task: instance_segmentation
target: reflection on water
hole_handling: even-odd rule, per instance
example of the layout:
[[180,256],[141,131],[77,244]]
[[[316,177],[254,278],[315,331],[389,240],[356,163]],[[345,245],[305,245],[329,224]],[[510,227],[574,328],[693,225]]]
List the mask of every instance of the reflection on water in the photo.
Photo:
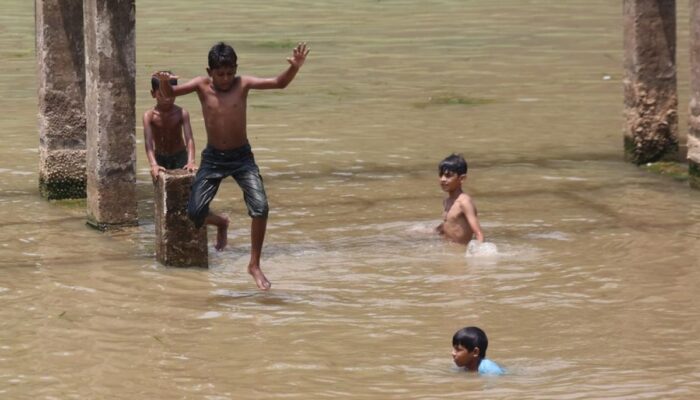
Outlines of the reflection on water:
[[[0,151],[0,301],[0,398],[62,398],[359,398],[370,399],[437,398],[474,395],[489,398],[694,398],[700,391],[698,317],[700,210],[697,193],[680,184],[645,173],[621,161],[621,36],[619,3],[598,1],[430,1],[317,1],[230,2],[212,1],[203,6],[177,0],[165,7],[150,0],[137,3],[138,111],[151,107],[147,77],[154,69],[171,69],[185,79],[204,72],[206,50],[217,40],[231,40],[239,53],[241,73],[267,76],[282,70],[291,44],[307,39],[313,50],[297,80],[287,90],[251,93],[248,132],[266,181],[272,209],[263,262],[274,289],[261,294],[245,272],[249,251],[249,223],[238,188],[225,181],[213,206],[233,218],[226,252],[210,251],[210,270],[164,268],[154,261],[153,201],[147,165],[139,139],[138,159],[139,228],[104,235],[85,227],[85,202],[49,203],[37,196],[36,85],[34,75],[32,2],[8,0],[0,17],[0,102],[4,145]],[[471,165],[466,187],[476,201],[487,240],[498,248],[496,256],[468,258],[463,247],[446,244],[430,233],[440,218],[442,196],[437,181],[436,162],[454,151],[463,152]],[[456,371],[450,357],[451,334],[465,325],[480,325],[490,336],[489,357],[506,366],[510,374],[498,379],[481,379]],[[192,114],[198,149],[204,148],[203,123],[196,97],[177,99]],[[684,5],[679,3],[679,21],[687,21]],[[684,82],[684,58],[679,54],[682,87]]]

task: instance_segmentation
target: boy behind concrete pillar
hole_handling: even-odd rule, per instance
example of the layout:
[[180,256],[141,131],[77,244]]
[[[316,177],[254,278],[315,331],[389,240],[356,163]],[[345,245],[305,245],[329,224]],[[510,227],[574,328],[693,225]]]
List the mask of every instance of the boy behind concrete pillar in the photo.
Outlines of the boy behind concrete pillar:
[[[146,154],[150,167],[150,173],[154,183],[157,179],[160,171],[176,169],[186,169],[191,172],[196,170],[195,157],[195,146],[188,111],[174,104],[175,98],[171,96],[166,96],[159,90],[160,81],[154,74],[151,78],[151,95],[156,101],[156,105],[144,113],[143,122]],[[170,84],[177,85],[177,79],[172,79]]]

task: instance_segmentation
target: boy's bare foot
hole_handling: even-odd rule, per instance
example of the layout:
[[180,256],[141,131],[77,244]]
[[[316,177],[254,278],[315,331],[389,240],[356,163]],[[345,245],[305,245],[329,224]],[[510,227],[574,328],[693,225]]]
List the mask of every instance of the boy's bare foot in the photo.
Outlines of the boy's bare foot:
[[259,266],[255,266],[249,265],[248,270],[249,274],[252,275],[259,289],[264,290],[269,290],[271,287],[271,283],[267,279],[263,273]]
[[215,247],[216,251],[222,251],[226,247],[227,243],[227,232],[229,224],[229,218],[226,216],[221,216],[222,222],[217,224],[217,237]]

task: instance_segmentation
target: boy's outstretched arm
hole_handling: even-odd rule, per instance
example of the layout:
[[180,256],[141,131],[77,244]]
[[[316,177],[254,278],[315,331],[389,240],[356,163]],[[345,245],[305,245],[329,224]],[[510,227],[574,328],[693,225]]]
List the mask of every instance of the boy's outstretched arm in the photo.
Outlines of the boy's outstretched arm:
[[289,85],[294,78],[301,67],[304,63],[311,49],[304,43],[299,43],[293,50],[292,57],[288,57],[286,61],[290,64],[287,69],[275,78],[260,78],[249,76],[244,76],[244,83],[248,88],[255,89],[282,89]]
[[183,84],[172,86],[171,80],[178,79],[178,76],[173,75],[170,73],[165,71],[161,71],[153,74],[159,81],[159,89],[164,96],[169,97],[174,97],[188,94],[197,90],[199,86],[207,78],[203,77],[196,77]]
[[470,198],[462,202],[462,209],[473,232],[479,242],[484,242],[484,236],[481,229],[477,214],[476,213],[475,208]]
[[187,110],[183,109],[182,111],[183,125],[184,136],[188,157],[187,165],[183,168],[191,172],[197,169],[195,162],[195,146],[190,120],[189,114]]
[[157,179],[160,171],[165,171],[165,168],[159,166],[155,158],[154,151],[155,147],[153,135],[150,124],[151,114],[150,110],[144,113],[143,120],[145,147],[147,157],[150,167],[150,173],[154,183]]

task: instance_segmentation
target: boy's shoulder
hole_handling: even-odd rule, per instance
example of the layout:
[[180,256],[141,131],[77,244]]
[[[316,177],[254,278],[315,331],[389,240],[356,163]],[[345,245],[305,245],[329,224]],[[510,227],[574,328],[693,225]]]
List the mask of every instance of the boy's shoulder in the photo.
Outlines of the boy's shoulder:
[[475,205],[471,196],[466,193],[461,193],[456,200],[455,203],[458,203],[461,209],[466,212],[467,211],[471,209],[475,209]]
[[187,85],[194,85],[194,89],[199,92],[203,90],[207,87],[208,87],[211,81],[209,76],[204,75],[200,75],[193,78],[189,81],[188,80]]
[[155,107],[151,107],[145,111],[143,115],[145,120],[150,120],[153,118],[155,110]]
[[488,359],[484,358],[480,363],[478,369],[478,373],[484,375],[501,375],[505,373],[505,370],[501,366],[494,362]]
[[458,197],[456,201],[461,202],[471,203],[472,201],[472,197],[468,194],[464,192],[462,192]]
[[193,81],[200,83],[209,83],[211,78],[209,76],[205,75],[200,75],[192,79],[195,80]]
[[173,104],[171,109],[166,112],[159,110],[155,106],[146,110],[144,113],[144,122],[148,122],[151,123],[156,120],[161,119],[170,119],[174,117],[180,119],[184,118],[186,115],[188,118],[189,114],[188,111],[183,107]]

